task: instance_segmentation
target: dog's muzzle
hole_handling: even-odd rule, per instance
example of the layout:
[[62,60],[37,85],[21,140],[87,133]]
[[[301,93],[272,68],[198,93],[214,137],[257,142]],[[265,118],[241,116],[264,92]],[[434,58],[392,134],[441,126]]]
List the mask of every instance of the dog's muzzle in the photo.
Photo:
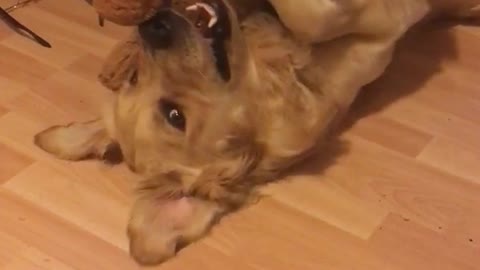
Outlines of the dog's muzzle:
[[[222,0],[212,0],[210,5],[204,3],[191,6],[187,8],[186,13],[182,15],[171,9],[160,10],[155,16],[139,25],[138,31],[143,41],[153,50],[161,50],[167,49],[174,45],[176,39],[181,31],[188,33],[187,29],[191,27],[200,33],[203,37],[209,41],[214,56],[216,60],[217,69],[222,78],[227,82],[230,78],[230,69],[225,42],[229,40],[231,36],[231,22],[228,13],[227,8]],[[195,12],[198,16],[188,13]]]

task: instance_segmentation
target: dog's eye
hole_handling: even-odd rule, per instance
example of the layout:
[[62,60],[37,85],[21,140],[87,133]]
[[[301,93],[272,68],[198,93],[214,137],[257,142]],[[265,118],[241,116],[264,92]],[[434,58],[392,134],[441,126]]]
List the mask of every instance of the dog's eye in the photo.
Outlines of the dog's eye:
[[159,106],[160,104],[160,109],[163,115],[169,124],[175,128],[181,131],[185,131],[186,125],[186,119],[182,111],[181,110],[180,106],[172,102],[161,100]]

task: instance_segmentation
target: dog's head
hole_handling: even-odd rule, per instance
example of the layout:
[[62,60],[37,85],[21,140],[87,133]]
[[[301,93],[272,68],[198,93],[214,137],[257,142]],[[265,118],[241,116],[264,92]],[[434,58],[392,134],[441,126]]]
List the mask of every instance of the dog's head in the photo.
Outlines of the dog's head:
[[[122,45],[122,52],[117,52],[106,65],[100,76],[102,83],[116,91],[118,96],[112,112],[113,120],[112,132],[120,144],[126,161],[133,170],[141,173],[154,174],[173,165],[200,168],[218,160],[230,142],[240,135],[231,134],[229,126],[234,119],[227,118],[241,118],[243,114],[232,109],[236,106],[240,109],[242,94],[237,90],[252,87],[253,82],[250,59],[247,47],[240,33],[240,26],[230,5],[218,0],[211,8],[215,8],[217,23],[211,28],[199,26],[188,16],[170,9],[161,10],[153,18],[139,26],[131,46]],[[246,119],[236,119],[242,123]],[[199,17],[198,24],[202,22]]]
[[[133,171],[149,178],[140,185],[141,196],[133,210],[129,230],[132,254],[139,261],[146,264],[155,263],[173,255],[181,242],[188,242],[204,233],[216,215],[243,201],[250,187],[248,183],[240,183],[255,166],[261,155],[261,147],[254,142],[255,129],[244,101],[249,89],[257,86],[251,58],[235,13],[228,3],[216,1],[207,6],[191,7],[192,11],[198,11],[200,18],[170,9],[160,10],[156,16],[139,26],[132,40],[118,48],[107,61],[100,78],[104,85],[115,91],[116,99],[107,114],[110,132],[121,148],[125,161]],[[229,190],[222,185],[239,181],[242,190]],[[207,27],[212,19],[207,13],[214,9],[217,17],[214,27]],[[171,226],[167,234],[162,226]],[[180,213],[186,216],[172,218]]]

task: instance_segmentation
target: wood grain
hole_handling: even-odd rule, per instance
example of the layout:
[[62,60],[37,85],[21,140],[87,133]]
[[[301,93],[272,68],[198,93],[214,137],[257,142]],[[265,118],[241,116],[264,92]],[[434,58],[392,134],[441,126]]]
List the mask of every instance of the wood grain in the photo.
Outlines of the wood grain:
[[[243,270],[286,269],[371,270],[480,269],[480,97],[480,28],[465,26],[448,27],[437,25],[409,35],[400,45],[394,62],[383,77],[366,88],[355,104],[342,132],[314,159],[283,181],[264,189],[265,197],[256,204],[223,220],[208,237],[184,250],[175,258],[157,269],[234,269]],[[82,0],[43,0],[37,4],[15,11],[14,16],[52,43],[53,49],[48,50],[0,25],[0,270],[139,269],[128,256],[125,228],[135,176],[122,166],[110,167],[94,162],[69,163],[57,160],[36,148],[32,141],[33,135],[50,125],[94,118],[109,93],[97,83],[96,75],[107,52],[116,42],[128,34],[129,29],[107,24],[105,28],[98,27],[95,14]]]

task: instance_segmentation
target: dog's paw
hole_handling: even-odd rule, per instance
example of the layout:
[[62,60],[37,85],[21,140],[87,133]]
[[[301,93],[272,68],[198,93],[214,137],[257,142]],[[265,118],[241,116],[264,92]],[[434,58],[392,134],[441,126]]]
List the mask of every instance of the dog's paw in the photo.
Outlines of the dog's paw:
[[53,126],[41,132],[34,137],[34,142],[38,147],[60,159],[75,161],[91,158],[96,158],[105,160],[111,163],[119,163],[122,159],[122,155],[119,146],[108,137],[101,121],[93,121],[84,123],[75,123],[63,126]]

